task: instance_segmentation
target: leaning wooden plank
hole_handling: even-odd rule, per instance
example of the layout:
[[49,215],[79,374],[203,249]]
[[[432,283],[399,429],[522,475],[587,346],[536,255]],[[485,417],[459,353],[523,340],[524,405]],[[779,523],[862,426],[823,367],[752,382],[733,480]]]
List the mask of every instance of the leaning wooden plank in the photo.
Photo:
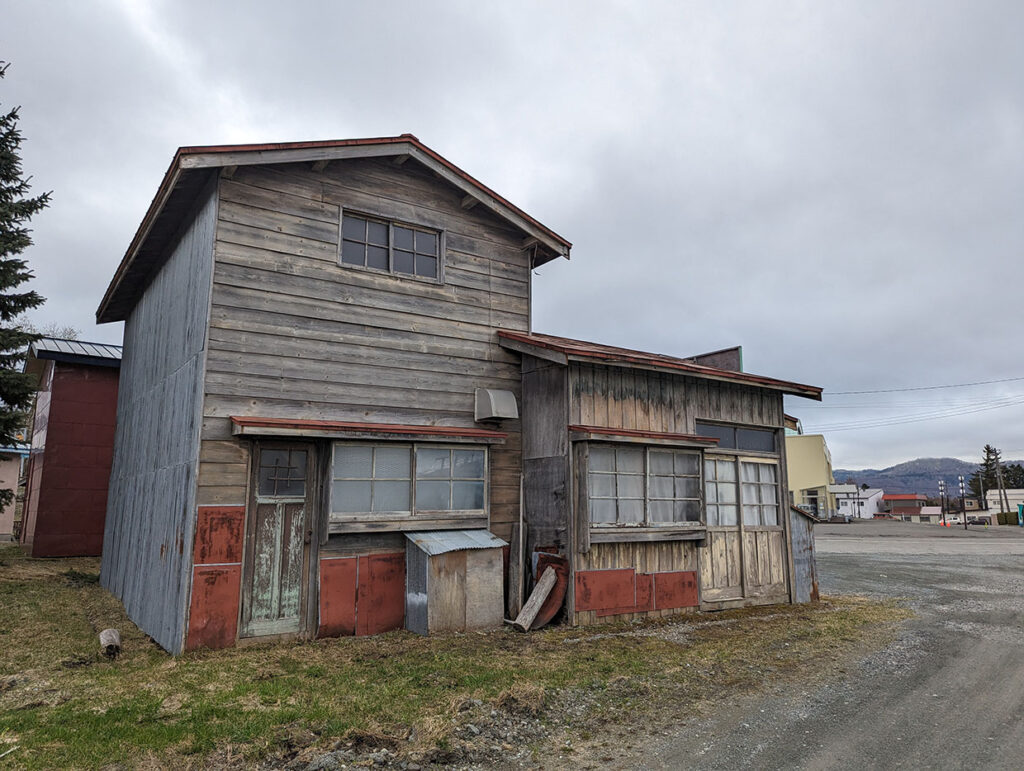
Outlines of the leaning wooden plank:
[[544,573],[534,589],[519,615],[513,623],[514,627],[520,631],[525,632],[529,630],[537,614],[556,583],[556,574],[554,569],[549,567]]

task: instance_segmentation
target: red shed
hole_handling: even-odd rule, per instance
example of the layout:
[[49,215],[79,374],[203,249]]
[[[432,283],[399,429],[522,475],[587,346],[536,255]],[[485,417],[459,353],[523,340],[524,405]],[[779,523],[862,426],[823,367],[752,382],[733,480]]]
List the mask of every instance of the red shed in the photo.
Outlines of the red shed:
[[38,390],[31,425],[31,445],[20,539],[24,548],[34,557],[97,556],[102,552],[108,485],[113,454],[121,351],[121,346],[48,338],[43,338],[31,345],[24,370],[39,375]]

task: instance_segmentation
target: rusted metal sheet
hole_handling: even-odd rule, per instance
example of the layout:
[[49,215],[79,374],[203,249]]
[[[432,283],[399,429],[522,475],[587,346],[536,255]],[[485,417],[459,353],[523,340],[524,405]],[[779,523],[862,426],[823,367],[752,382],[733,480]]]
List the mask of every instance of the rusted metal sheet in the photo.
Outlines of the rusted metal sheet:
[[638,573],[635,578],[636,584],[636,605],[600,610],[595,613],[599,617],[603,617],[628,613],[647,612],[655,609],[654,600],[654,574]]
[[602,610],[636,605],[635,569],[627,569],[591,570],[577,572],[575,580],[575,611]]
[[326,637],[352,635],[356,633],[358,570],[358,557],[325,559],[320,560],[319,601],[319,618],[318,637]]
[[360,556],[358,567],[359,574],[357,604],[356,635],[374,634],[401,628],[404,622],[405,602],[405,553]]
[[244,531],[245,506],[227,506],[225,507],[199,507],[196,534],[194,545],[194,564],[209,564],[241,563]]
[[231,416],[232,430],[235,435],[285,435],[353,437],[372,436],[380,438],[394,437],[413,438],[443,438],[452,440],[465,439],[496,443],[503,443],[508,437],[507,433],[479,428],[429,425],[408,425],[319,420],[305,420],[263,417]]
[[539,609],[531,624],[530,629],[538,629],[546,625],[558,614],[564,603],[568,585],[569,567],[567,558],[556,554],[544,553],[537,553],[537,561],[536,576],[537,580],[549,566],[554,569],[556,577],[555,584]]
[[241,565],[219,565],[215,566],[198,566],[194,568],[193,583],[186,648],[190,650],[202,647],[216,649],[235,645],[241,577]]
[[671,572],[661,572],[653,574],[654,582],[654,589],[655,609],[663,610],[697,606],[699,604],[696,571],[673,571]]

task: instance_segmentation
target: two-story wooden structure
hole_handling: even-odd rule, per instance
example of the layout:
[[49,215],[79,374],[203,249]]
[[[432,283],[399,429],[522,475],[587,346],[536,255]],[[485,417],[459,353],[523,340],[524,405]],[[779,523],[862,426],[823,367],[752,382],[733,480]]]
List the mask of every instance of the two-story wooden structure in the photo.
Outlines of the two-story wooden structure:
[[[429,620],[429,628],[460,628],[497,621],[494,549],[521,524],[528,547],[558,550],[571,561],[570,611],[573,622],[734,601],[779,601],[788,598],[791,562],[782,503],[787,500],[782,445],[782,393],[820,398],[818,389],[740,373],[735,351],[682,361],[532,334],[529,286],[532,268],[569,253],[570,243],[407,134],[392,138],[179,149],[97,312],[98,322],[126,321],[116,444],[101,578],[143,630],[172,652],[280,637],[371,633]],[[445,598],[446,608],[423,609],[428,597]]]

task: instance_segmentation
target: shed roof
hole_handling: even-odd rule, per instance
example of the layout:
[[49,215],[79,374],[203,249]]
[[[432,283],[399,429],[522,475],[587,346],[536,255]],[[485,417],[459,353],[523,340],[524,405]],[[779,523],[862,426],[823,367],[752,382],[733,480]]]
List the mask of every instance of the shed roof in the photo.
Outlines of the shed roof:
[[226,167],[282,163],[319,162],[357,158],[403,156],[413,159],[465,193],[470,203],[476,202],[522,230],[539,247],[534,264],[539,265],[561,256],[568,258],[572,244],[488,187],[422,143],[412,133],[397,136],[355,139],[277,143],[182,147],[178,149],[96,312],[97,323],[124,320],[153,271],[161,265],[169,245],[198,196],[214,174]]
[[122,355],[122,347],[115,345],[57,338],[42,338],[30,344],[29,353],[30,357],[81,364],[119,368]]
[[406,532],[406,537],[421,550],[430,556],[434,556],[454,551],[505,547],[507,543],[486,530],[471,530]]
[[708,379],[738,383],[777,390],[788,394],[821,400],[822,388],[737,371],[718,368],[696,363],[691,359],[687,359],[536,333],[525,333],[507,330],[498,330],[499,340],[504,347],[566,364],[571,360],[603,363],[615,366],[647,368],[669,371]]

